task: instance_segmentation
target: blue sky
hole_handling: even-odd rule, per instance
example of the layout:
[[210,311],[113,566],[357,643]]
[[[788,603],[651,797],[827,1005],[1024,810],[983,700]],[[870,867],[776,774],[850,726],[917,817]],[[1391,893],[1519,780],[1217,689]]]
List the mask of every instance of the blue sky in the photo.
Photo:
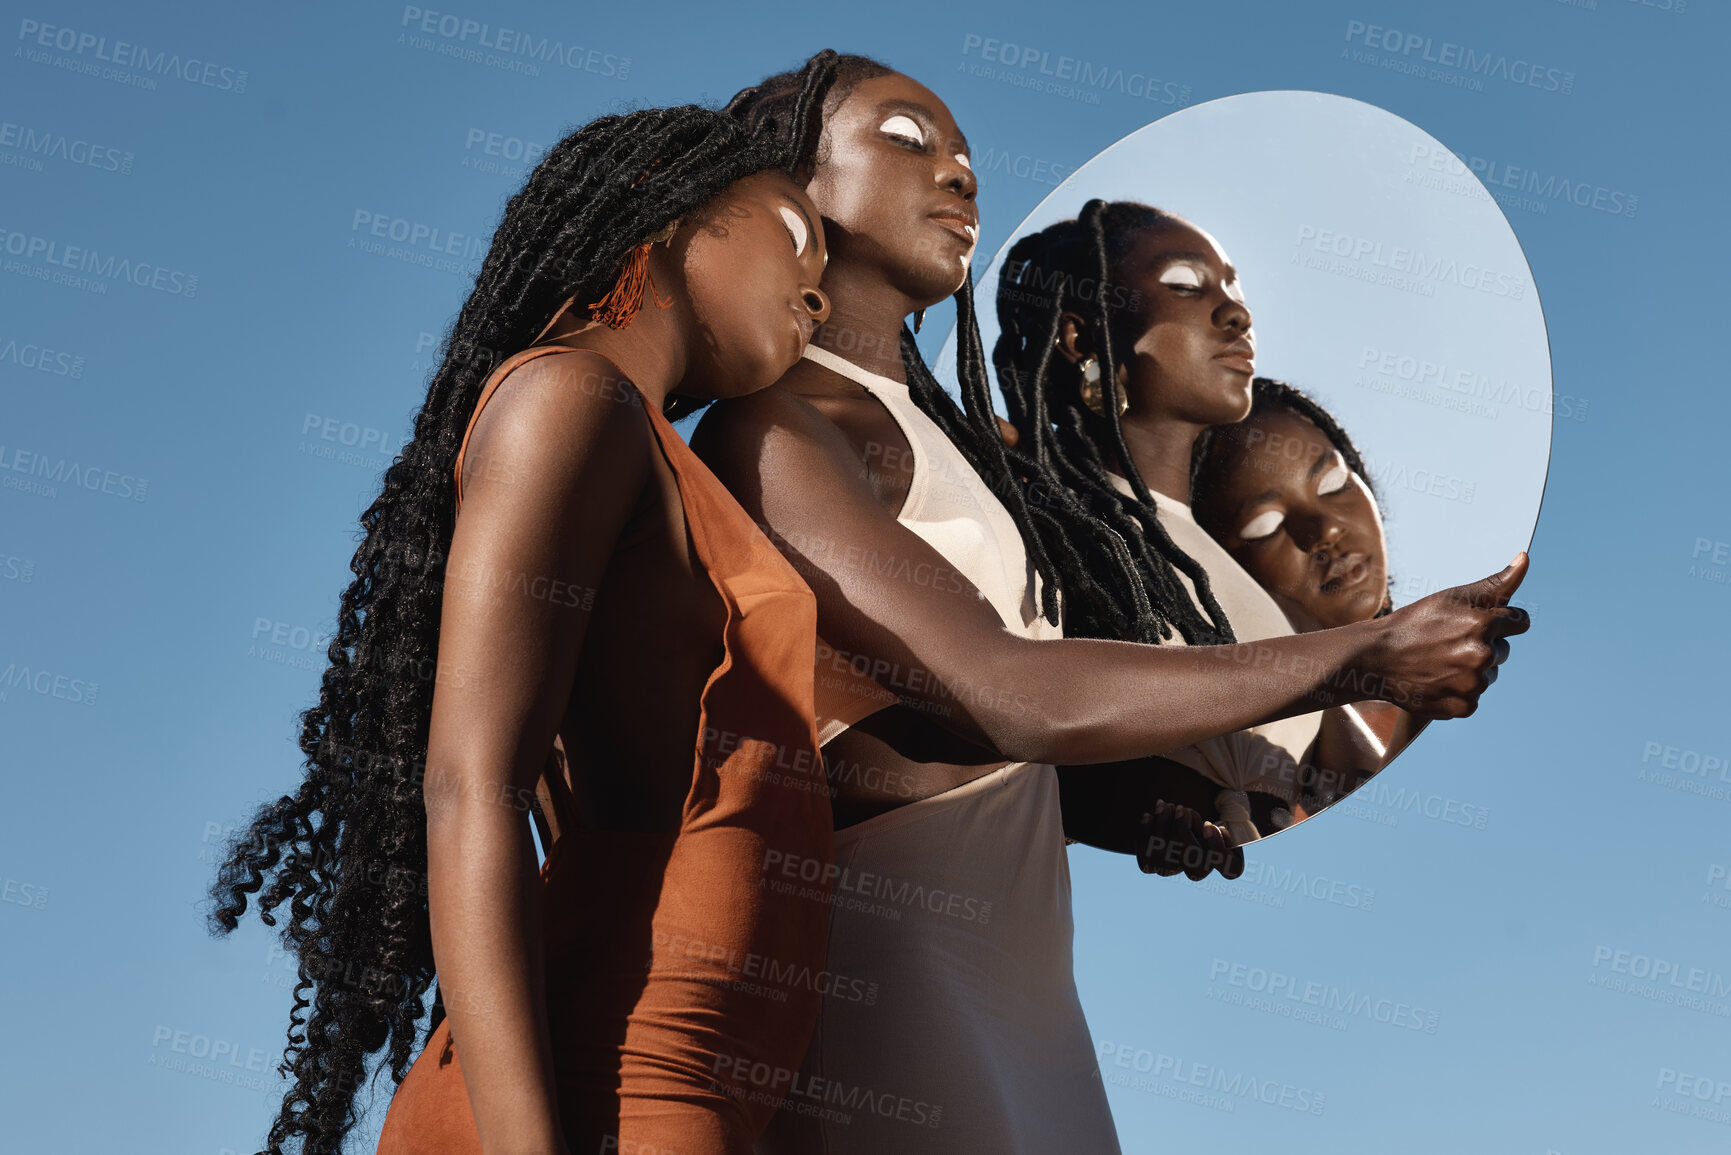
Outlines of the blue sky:
[[[0,957],[13,1044],[0,1055],[0,1105],[18,1150],[250,1152],[272,1112],[291,976],[262,927],[208,941],[197,912],[223,830],[295,780],[294,714],[312,701],[357,522],[424,389],[430,346],[461,302],[474,259],[537,147],[618,106],[716,100],[827,45],[877,55],[938,91],[973,142],[986,255],[1089,157],[1161,116],[1233,93],[1304,88],[1375,103],[1430,134],[1497,189],[1543,306],[1556,392],[1586,403],[1555,424],[1525,601],[1536,621],[1475,718],[1435,727],[1367,793],[1250,853],[1246,877],[1230,884],[1144,878],[1123,858],[1073,851],[1077,973],[1126,1151],[1703,1153],[1731,1148],[1730,726],[1726,719],[1731,519],[1725,507],[1728,405],[1713,343],[1724,298],[1726,151],[1704,125],[1724,106],[1725,11],[1699,0],[1239,3],[732,7],[623,3],[590,13],[552,4],[177,6],[171,16],[113,3],[5,4],[8,66],[0,77],[0,640],[6,803],[0,810]],[[475,45],[464,20],[562,45],[558,61]],[[77,466],[82,484],[42,484],[37,460]],[[1539,192],[1546,180],[1592,191],[1584,204]],[[947,324],[935,309],[923,340],[935,355]],[[1247,156],[1242,181],[1280,188]]]

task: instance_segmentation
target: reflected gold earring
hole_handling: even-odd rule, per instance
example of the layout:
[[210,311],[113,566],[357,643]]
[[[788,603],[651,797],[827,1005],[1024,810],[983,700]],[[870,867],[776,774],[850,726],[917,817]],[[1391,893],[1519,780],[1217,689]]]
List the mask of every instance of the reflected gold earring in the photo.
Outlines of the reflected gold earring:
[[[1105,415],[1104,393],[1101,381],[1101,370],[1097,357],[1091,354],[1080,363],[1082,381],[1077,389],[1085,407],[1100,417]],[[1118,413],[1122,415],[1128,408],[1128,395],[1120,388],[1117,406]]]

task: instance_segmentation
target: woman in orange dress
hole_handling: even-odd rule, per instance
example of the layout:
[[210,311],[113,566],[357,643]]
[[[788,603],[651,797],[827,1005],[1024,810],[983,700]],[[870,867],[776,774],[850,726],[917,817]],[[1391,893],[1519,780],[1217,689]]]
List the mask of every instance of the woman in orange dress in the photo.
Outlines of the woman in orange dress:
[[[750,393],[794,364],[829,304],[817,287],[827,255],[816,209],[789,173],[807,149],[755,139],[718,112],[691,106],[601,118],[558,143],[510,202],[405,447],[366,514],[318,705],[302,716],[306,774],[298,792],[267,805],[235,844],[214,888],[216,929],[232,930],[252,894],[266,924],[288,902],[284,939],[301,964],[284,1070],[294,1081],[267,1138],[270,1152],[295,1139],[307,1155],[340,1149],[370,1056],[382,1049],[399,1086],[381,1134],[380,1152],[646,1151],[736,1155],[748,1151],[776,1104],[735,1072],[798,1065],[824,992],[822,904],[758,888],[765,860],[830,861],[832,827],[813,725],[814,597],[669,425],[672,406]],[[435,974],[430,1039],[410,1065]],[[530,815],[548,852],[537,870]]]

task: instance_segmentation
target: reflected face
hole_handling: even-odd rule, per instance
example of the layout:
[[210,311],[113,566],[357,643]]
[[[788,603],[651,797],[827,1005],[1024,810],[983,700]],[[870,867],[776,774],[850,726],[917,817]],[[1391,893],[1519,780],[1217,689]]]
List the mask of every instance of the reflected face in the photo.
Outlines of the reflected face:
[[1131,408],[1199,425],[1224,425],[1242,420],[1250,411],[1255,349],[1252,321],[1234,268],[1215,238],[1188,222],[1175,222],[1143,231],[1115,270],[1118,283],[1135,293],[1141,307],[1115,336],[1120,361],[1128,372],[1127,391]]
[[714,400],[749,393],[774,382],[800,359],[815,326],[827,319],[831,305],[819,287],[827,257],[824,234],[816,205],[794,180],[777,170],[742,178],[697,213],[676,233],[669,256],[677,261],[699,337],[680,392]]
[[1324,629],[1373,618],[1387,596],[1387,550],[1380,512],[1365,481],[1351,471],[1323,432],[1309,421],[1283,409],[1271,409],[1229,429],[1218,430],[1194,508],[1199,522],[1269,593],[1290,602]]
[[975,202],[977,186],[971,169],[968,144],[947,107],[926,87],[899,73],[861,80],[826,114],[818,166],[807,189],[823,215],[833,254],[831,267],[851,273],[863,266],[878,271],[919,308],[942,301],[961,286],[977,244],[979,217]]

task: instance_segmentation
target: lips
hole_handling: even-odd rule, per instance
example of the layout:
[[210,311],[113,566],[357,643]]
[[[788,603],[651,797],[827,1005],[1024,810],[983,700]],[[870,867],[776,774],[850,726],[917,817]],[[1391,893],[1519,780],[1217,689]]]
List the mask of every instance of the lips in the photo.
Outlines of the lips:
[[1355,585],[1364,580],[1371,571],[1369,555],[1356,551],[1336,556],[1330,563],[1322,576],[1320,587],[1323,593],[1335,593]]
[[1215,355],[1214,359],[1220,361],[1228,367],[1247,374],[1254,375],[1254,344],[1247,339],[1240,339]]
[[939,225],[965,241],[970,245],[977,243],[978,233],[978,211],[966,203],[942,207],[930,214],[929,218]]

